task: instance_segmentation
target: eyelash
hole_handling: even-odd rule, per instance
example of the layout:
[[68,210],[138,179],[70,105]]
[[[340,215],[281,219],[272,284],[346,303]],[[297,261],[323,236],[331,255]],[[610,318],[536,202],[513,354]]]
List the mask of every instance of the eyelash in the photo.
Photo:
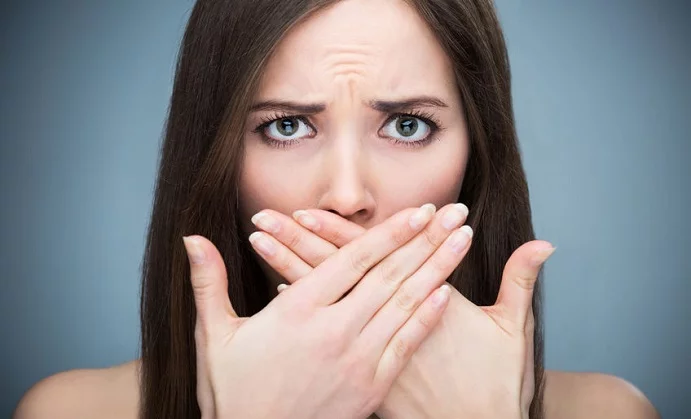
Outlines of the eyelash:
[[[444,129],[439,121],[430,113],[418,110],[412,110],[409,112],[392,114],[386,121],[384,126],[397,118],[406,117],[412,117],[420,119],[430,127],[430,132],[426,138],[414,142],[408,141],[404,141],[393,138],[387,139],[394,144],[412,148],[418,148],[426,146],[436,140],[436,135]],[[252,132],[260,135],[265,143],[270,146],[281,149],[290,147],[300,142],[300,139],[294,139],[281,141],[272,139],[264,134],[264,130],[272,123],[278,120],[289,118],[294,118],[300,120],[316,132],[316,130],[306,117],[302,115],[293,115],[283,112],[277,112],[269,116],[261,118],[260,123]]]

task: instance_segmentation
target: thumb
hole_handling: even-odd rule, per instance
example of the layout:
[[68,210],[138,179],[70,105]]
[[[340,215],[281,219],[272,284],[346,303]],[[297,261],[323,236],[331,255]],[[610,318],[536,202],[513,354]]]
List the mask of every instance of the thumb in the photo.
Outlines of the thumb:
[[191,281],[197,314],[197,323],[207,333],[225,333],[232,334],[237,323],[238,317],[230,302],[227,289],[228,285],[227,275],[223,259],[215,246],[207,239],[198,235],[183,237],[183,241],[186,249],[190,265]]
[[518,325],[523,331],[532,307],[532,300],[534,288],[540,269],[544,263],[556,249],[547,241],[535,240],[524,244],[514,251],[505,266],[497,299],[495,306],[499,306],[499,312],[504,313],[513,323]]

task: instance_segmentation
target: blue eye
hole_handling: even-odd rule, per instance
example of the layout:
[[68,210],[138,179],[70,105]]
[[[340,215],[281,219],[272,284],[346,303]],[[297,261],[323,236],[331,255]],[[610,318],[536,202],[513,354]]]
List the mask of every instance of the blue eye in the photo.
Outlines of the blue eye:
[[409,115],[397,115],[388,124],[384,126],[383,131],[384,135],[402,142],[407,142],[416,143],[424,140],[432,133],[432,127],[420,118]]
[[304,137],[308,137],[313,135],[314,131],[302,118],[296,117],[285,117],[268,122],[262,129],[265,135],[270,139],[281,142],[298,140]]
[[[408,147],[422,147],[432,142],[434,134],[443,129],[431,114],[416,111],[409,113],[401,113],[392,115],[387,121],[386,125],[380,129],[380,134],[396,145],[400,145]],[[289,115],[282,113],[273,115],[263,120],[252,132],[259,134],[265,143],[276,148],[285,148],[298,144],[305,138],[312,138],[316,136],[316,130],[306,117],[299,115]]]

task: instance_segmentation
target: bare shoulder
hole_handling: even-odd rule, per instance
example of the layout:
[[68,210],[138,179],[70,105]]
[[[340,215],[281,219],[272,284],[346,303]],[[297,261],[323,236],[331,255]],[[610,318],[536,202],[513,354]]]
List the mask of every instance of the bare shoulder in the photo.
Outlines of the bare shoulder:
[[12,419],[42,419],[46,418],[59,419],[75,419],[99,417],[105,419],[136,419],[138,415],[139,393],[139,362],[135,360],[124,364],[102,369],[78,369],[58,373],[43,379],[31,387],[23,396],[16,408]]
[[594,419],[603,418],[652,419],[660,419],[659,414],[644,394],[632,384],[625,380],[616,376],[598,373],[582,372],[571,372],[548,370],[546,374],[546,383],[544,396],[545,410],[547,419],[579,419],[583,418]]

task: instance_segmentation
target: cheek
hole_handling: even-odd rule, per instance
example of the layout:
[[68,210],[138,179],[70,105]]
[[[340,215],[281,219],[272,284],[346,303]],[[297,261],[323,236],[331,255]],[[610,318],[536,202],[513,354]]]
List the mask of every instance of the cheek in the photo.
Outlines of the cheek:
[[[459,194],[465,173],[468,152],[467,141],[456,141],[445,139],[433,144],[430,149],[421,152],[405,153],[405,157],[391,158],[392,149],[384,149],[385,155],[374,155],[364,177],[360,179],[366,186],[376,202],[377,219],[381,220],[404,208],[431,202],[439,208],[456,200]],[[316,156],[294,155],[290,151],[282,154],[248,145],[240,181],[240,201],[241,223],[247,233],[255,230],[249,219],[262,209],[272,209],[287,215],[298,209],[315,207],[315,203],[319,201],[319,191],[325,186],[317,180],[324,169]],[[465,138],[460,132],[450,137]]]
[[391,213],[403,208],[420,205],[424,203],[434,203],[438,209],[457,200],[460,192],[466,169],[468,152],[465,143],[455,144],[449,142],[445,144],[439,144],[428,153],[414,157],[414,161],[410,161],[405,165],[398,165],[394,167],[382,167],[378,170],[385,172],[386,185],[382,185],[385,192],[379,197],[386,198],[386,207],[391,208]]
[[251,225],[250,218],[258,212],[264,209],[271,209],[285,214],[289,214],[308,205],[307,200],[311,195],[310,184],[302,173],[296,170],[295,165],[276,158],[250,146],[247,149],[239,186],[241,221],[243,225]]

